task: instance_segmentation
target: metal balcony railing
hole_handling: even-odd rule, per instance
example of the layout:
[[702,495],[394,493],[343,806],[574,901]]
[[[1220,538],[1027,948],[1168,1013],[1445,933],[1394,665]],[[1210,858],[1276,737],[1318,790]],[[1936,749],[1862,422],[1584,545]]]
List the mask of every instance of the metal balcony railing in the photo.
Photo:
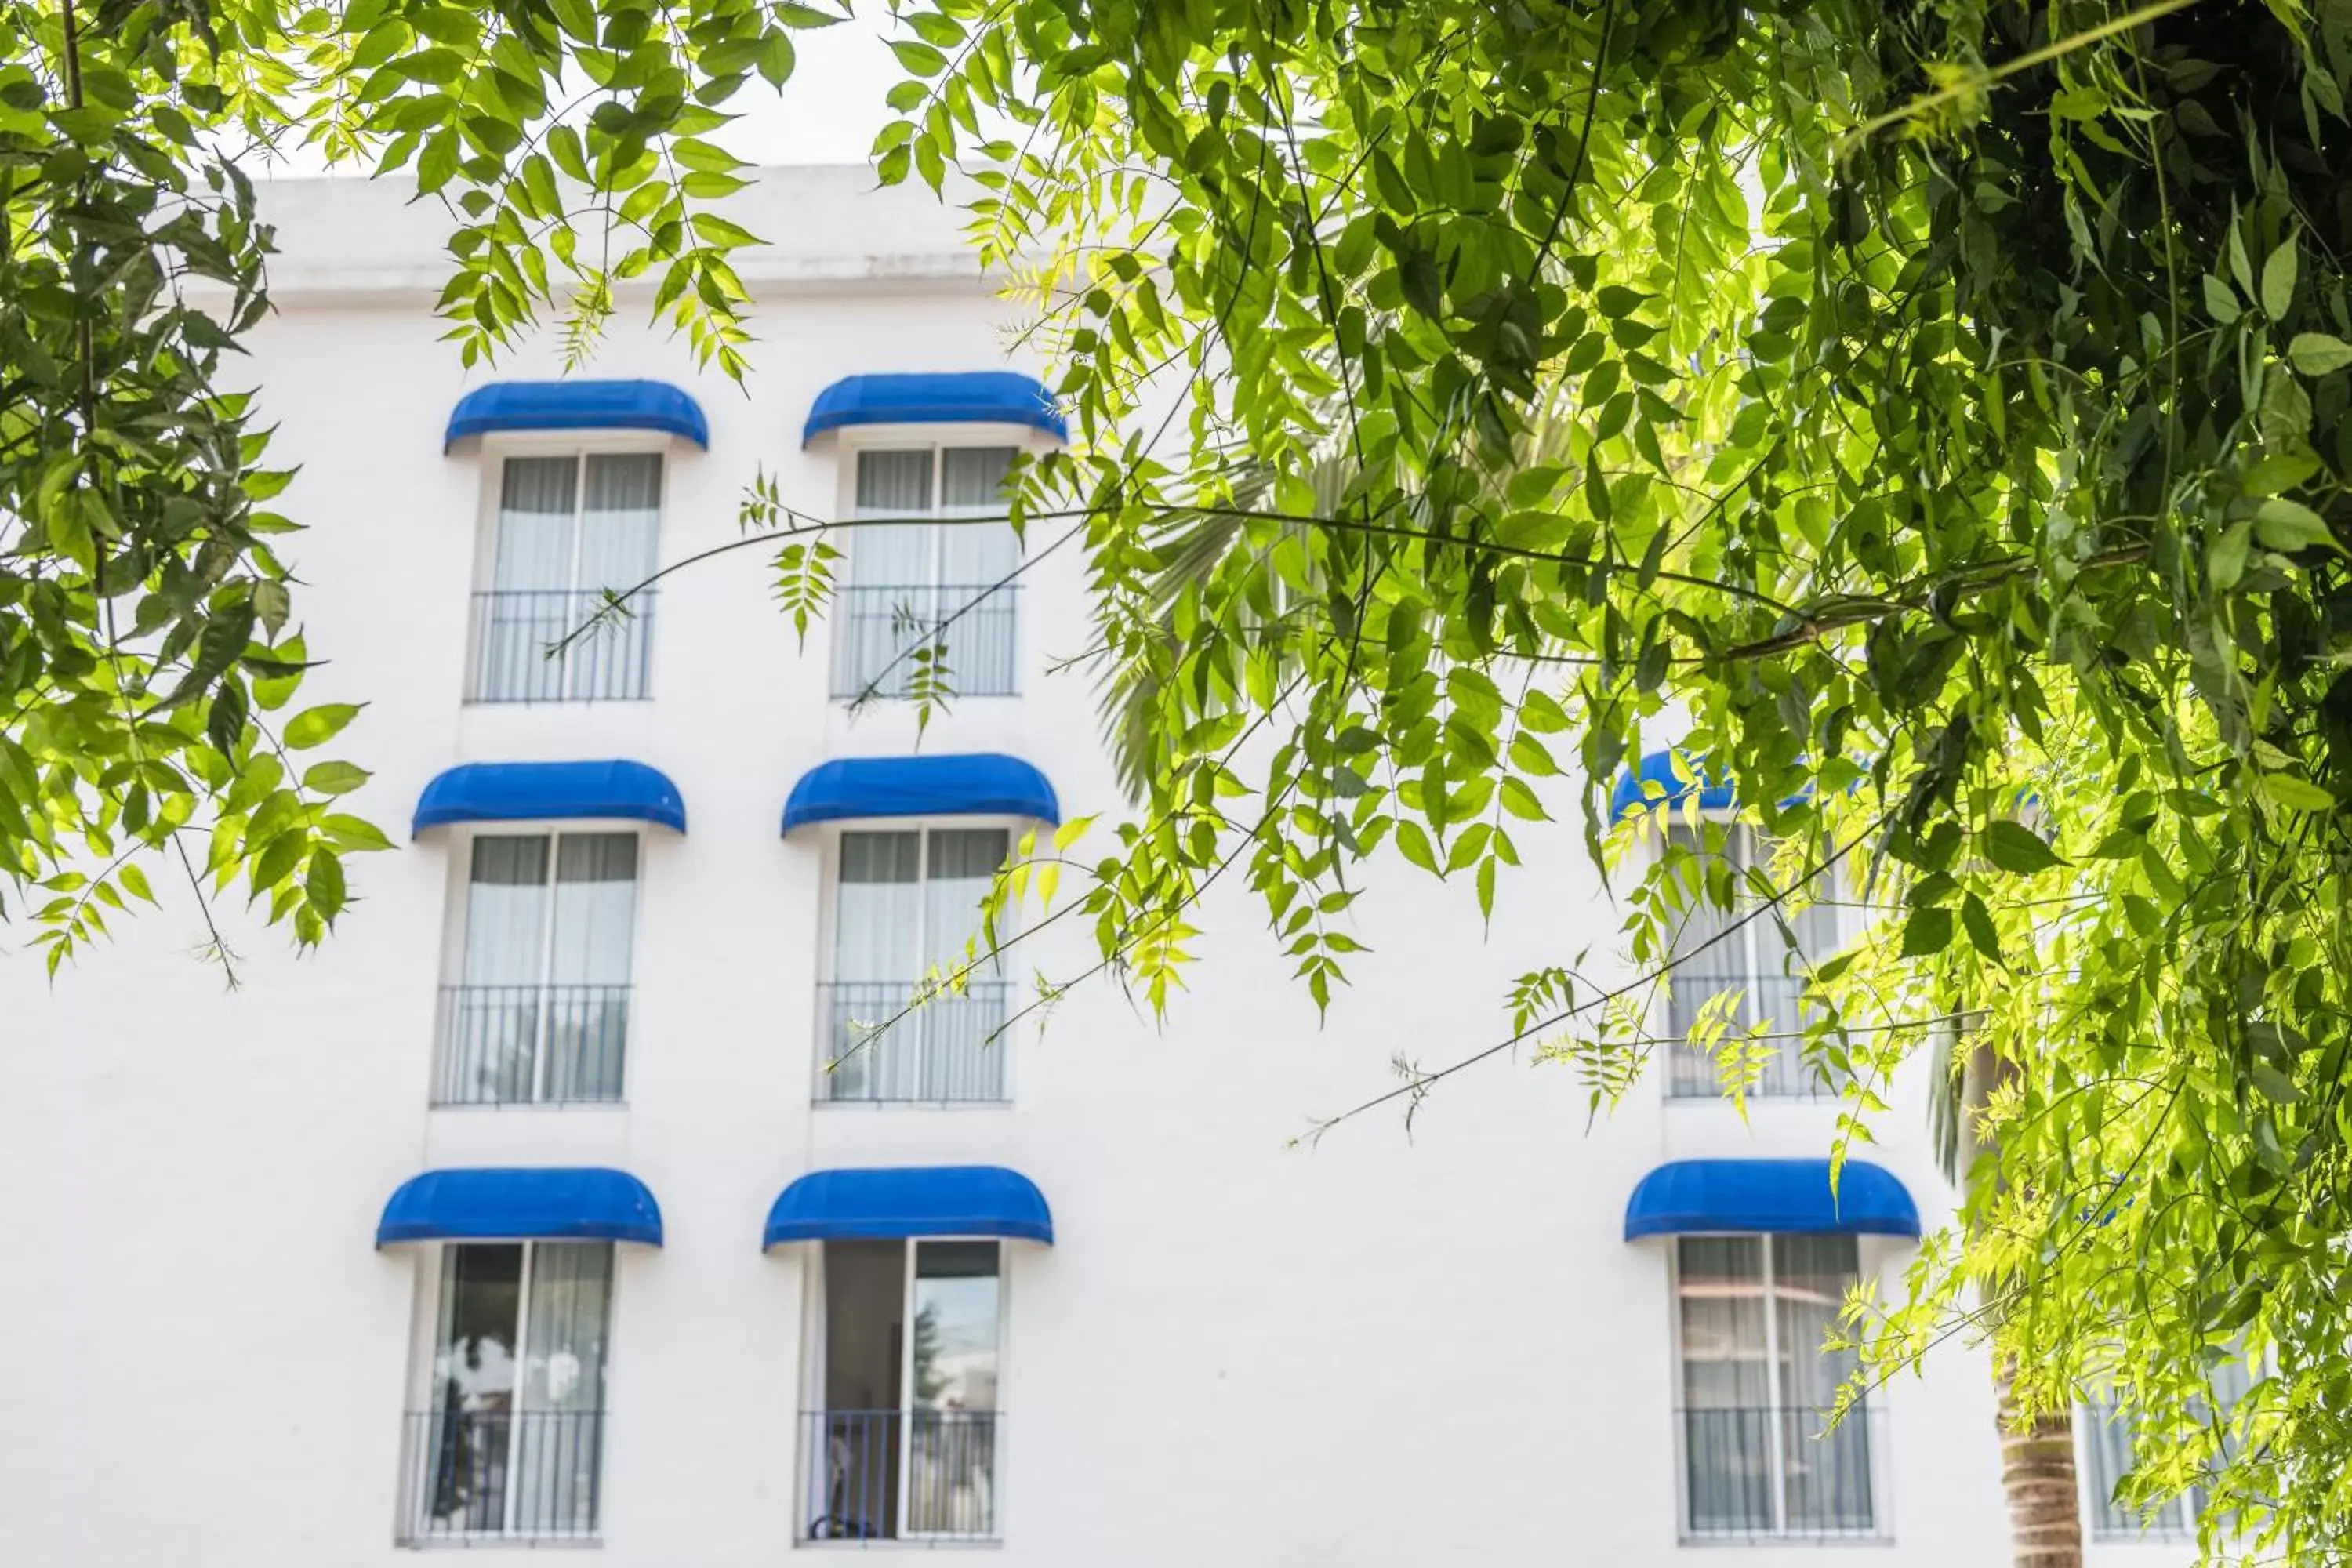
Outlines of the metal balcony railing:
[[1726,1407],[1685,1409],[1677,1413],[1683,1453],[1683,1531],[1688,1539],[1874,1537],[1882,1533],[1877,1510],[1876,1462],[1883,1446],[1877,1408],[1864,1405],[1853,1408],[1832,1428],[1824,1411],[1811,1407]]
[[[1799,1001],[1804,986],[1801,978],[1775,974],[1743,978],[1676,973],[1670,975],[1669,1036],[1675,1043],[1666,1047],[1668,1095],[1673,1098],[1719,1098],[1723,1092],[1714,1056],[1681,1045],[1699,1010],[1719,994],[1734,988],[1743,993],[1738,1019],[1769,1018],[1772,1055],[1750,1093],[1751,1098],[1811,1098],[1831,1093],[1813,1067],[1804,1060],[1801,1040],[1792,1036],[1802,1026]],[[1745,1026],[1735,1022],[1735,1032]]]
[[823,1102],[918,1103],[1002,1101],[1004,1098],[1008,983],[974,981],[960,993],[939,994],[899,1017],[920,988],[915,982],[835,982],[820,985],[822,1032],[817,1097]]
[[1017,584],[851,584],[837,589],[835,612],[842,628],[832,696],[843,700],[870,694],[885,698],[908,697],[919,665],[911,649],[943,643],[944,684],[954,696],[1008,696],[1017,694]]
[[[631,597],[625,609],[592,626],[606,603],[602,592],[566,590],[496,590],[474,595],[467,701],[480,703],[632,700],[647,698],[655,593],[648,591]],[[556,655],[550,651],[577,632],[579,636]]]
[[802,1415],[806,1465],[803,1539],[823,1541],[992,1541],[997,1538],[997,1411],[808,1411]]
[[460,984],[442,987],[438,1027],[438,1061],[432,1103],[453,1105],[610,1102],[621,1100],[632,988],[626,984]]
[[600,1476],[605,1418],[602,1411],[530,1413],[445,1410],[411,1413],[405,1419],[401,1521],[404,1543],[462,1542],[481,1539],[584,1540],[597,1536],[600,1514]]

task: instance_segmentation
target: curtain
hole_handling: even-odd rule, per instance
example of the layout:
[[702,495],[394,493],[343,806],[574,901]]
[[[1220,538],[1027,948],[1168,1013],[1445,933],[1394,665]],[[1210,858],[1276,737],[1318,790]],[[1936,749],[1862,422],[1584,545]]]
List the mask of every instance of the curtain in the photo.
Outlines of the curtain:
[[[1722,910],[1706,898],[1703,879],[1675,935],[1675,951],[1686,956],[1675,964],[1668,978],[1669,1038],[1676,1042],[1685,1040],[1706,1005],[1725,991],[1742,992],[1729,1027],[1740,1031],[1752,1016],[1754,976],[1748,973],[1747,931],[1741,930],[1716,942],[1737,917],[1737,911]],[[1671,1046],[1669,1093],[1685,1096],[1708,1096],[1717,1091],[1717,1068],[1710,1053]],[[1697,854],[1706,843],[1702,831],[1676,823],[1666,828],[1669,844]],[[1730,828],[1724,850],[1737,876],[1745,860],[1745,829]]]
[[[585,490],[568,633],[584,623],[602,605],[604,592],[626,590],[645,581],[656,570],[663,468],[660,454],[595,454],[585,458]],[[652,600],[643,595],[630,601],[626,616],[607,622],[572,646],[567,655],[572,697],[582,700],[613,700],[644,696],[650,645]]]
[[1782,1473],[1786,1527],[1792,1533],[1856,1532],[1869,1530],[1873,1522],[1869,1419],[1864,1406],[1856,1405],[1834,1430],[1825,1432],[1822,1414],[1833,1405],[1838,1387],[1857,1367],[1853,1351],[1824,1349],[1859,1271],[1855,1238],[1843,1236],[1780,1236],[1771,1237],[1780,1391],[1777,1401],[1782,1411]]
[[[1004,1053],[999,1033],[1006,1016],[1006,990],[997,963],[991,958],[973,968],[962,994],[937,995],[906,1023],[919,1026],[925,1058],[919,1098],[962,1100],[1003,1099]],[[1003,829],[932,830],[928,837],[929,861],[923,892],[921,970],[951,975],[962,968],[970,943],[981,933],[980,906],[996,872],[1009,857],[1010,834]]]
[[509,458],[503,467],[501,503],[494,544],[493,595],[481,610],[476,695],[492,700],[549,700],[562,695],[563,662],[546,656],[570,627],[570,590],[572,584],[577,458]]
[[1762,1239],[1752,1237],[1685,1237],[1678,1242],[1678,1281],[1687,1520],[1691,1534],[1769,1533],[1773,1522],[1771,1373],[1768,1352]]
[[870,1027],[890,1017],[905,1005],[920,968],[917,948],[922,909],[920,877],[921,836],[915,832],[851,832],[843,834],[835,920],[833,982],[831,985],[825,1062],[832,1065],[822,1089],[831,1099],[915,1099],[909,1075],[919,1070],[919,1052],[908,1047],[921,1026],[912,1017],[868,1041]]
[[[950,682],[956,691],[971,694],[1009,694],[1014,690],[1016,584],[996,588],[1017,570],[1022,543],[1009,521],[942,525],[940,617],[957,616],[944,636]],[[1006,510],[1005,480],[1017,449],[1011,447],[946,448],[941,455],[942,511],[997,515]]]
[[[835,695],[856,698],[872,688],[881,696],[905,696],[914,668],[908,650],[929,640],[940,616],[936,590],[936,524],[918,521],[868,523],[853,531],[844,600],[844,652]],[[858,454],[856,506],[857,519],[926,517],[933,511],[933,451],[926,449],[871,450]]]
[[589,1533],[595,1529],[601,1449],[607,1323],[614,1250],[611,1243],[533,1243],[520,1394],[519,1431],[514,1462],[517,1478],[516,1529],[522,1533]]
[[635,833],[563,834],[558,842],[550,962],[549,1062],[544,1097],[551,1100],[617,1100],[620,1096],[630,999],[631,963],[638,840]]
[[504,1101],[530,1100],[534,1092],[548,898],[549,839],[544,836],[491,835],[474,838],[467,909],[462,986],[452,999],[444,1067],[445,1095],[451,1100]]

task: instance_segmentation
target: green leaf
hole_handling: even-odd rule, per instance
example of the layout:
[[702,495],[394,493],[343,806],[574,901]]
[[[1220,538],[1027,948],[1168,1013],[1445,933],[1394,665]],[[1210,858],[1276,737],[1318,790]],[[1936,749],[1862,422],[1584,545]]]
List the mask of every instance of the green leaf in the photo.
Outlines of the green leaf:
[[2299,374],[2315,378],[2352,366],[2352,344],[2332,335],[2315,332],[2304,332],[2296,335],[2288,345],[2287,360]]
[[2256,509],[2253,522],[2255,535],[2266,548],[2283,552],[2293,552],[2318,545],[2342,550],[2325,521],[2309,507],[2285,497],[2273,496],[2263,500]]
[[947,68],[947,57],[938,47],[917,39],[892,40],[889,46],[903,68],[915,76],[925,78],[935,76]]
[[363,785],[371,776],[370,773],[347,762],[331,761],[314,765],[304,773],[302,782],[305,787],[315,792],[330,795],[347,794]]
[[328,704],[304,710],[288,722],[282,733],[284,743],[292,749],[306,749],[321,744],[341,731],[361,710],[361,704]]
[[2329,813],[2336,809],[2336,798],[2324,787],[2289,773],[2271,773],[2257,775],[2256,788],[2274,805],[2303,813]]
[[1940,953],[1949,946],[1953,933],[1954,919],[1951,910],[1936,907],[1912,910],[1904,928],[1901,951],[1904,957],[1917,957]]
[[2297,276],[2296,237],[2292,234],[2271,253],[2263,263],[2261,280],[2261,299],[2264,312],[2273,321],[2283,321],[2291,309]]
[[2029,876],[2066,863],[2036,834],[2013,821],[2000,820],[1990,823],[1979,835],[1979,847],[1986,859],[2001,871]]
[[1960,910],[1961,922],[1971,943],[1982,956],[1997,964],[2004,963],[1996,930],[1989,909],[1978,894],[1971,890],[1963,900]]
[[2213,545],[2207,558],[2209,578],[2215,590],[2226,592],[2234,587],[2242,578],[2252,542],[2252,520],[2241,520],[2229,525]]
[[2240,489],[2249,497],[2269,496],[2297,488],[2319,472],[2322,466],[2316,458],[2306,452],[2297,451],[2273,454],[2263,458],[2249,467],[2242,477]]
[[2202,279],[2202,293],[2207,313],[2220,324],[2228,325],[2236,321],[2242,313],[2238,297],[2225,281],[2208,273]]
[[339,858],[332,850],[321,847],[312,851],[305,879],[304,889],[313,909],[324,919],[330,921],[345,907],[346,889],[344,872]]

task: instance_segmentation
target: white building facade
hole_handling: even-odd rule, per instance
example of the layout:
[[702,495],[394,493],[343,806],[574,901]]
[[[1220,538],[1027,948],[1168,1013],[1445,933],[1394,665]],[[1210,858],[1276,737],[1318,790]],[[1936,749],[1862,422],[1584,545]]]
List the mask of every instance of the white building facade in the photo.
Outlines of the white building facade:
[[[1979,1353],[1956,1344],[1822,1439],[1815,1414],[1843,1371],[1821,1337],[1854,1279],[1896,1289],[1916,1231],[1949,1211],[1919,1117],[1898,1112],[1833,1212],[1821,1173],[1835,1110],[1780,1073],[1745,1121],[1688,1075],[1664,1070],[1598,1121],[1572,1069],[1500,1059],[1445,1085],[1412,1122],[1377,1114],[1306,1149],[1292,1141],[1321,1116],[1495,1038],[1510,975],[1611,939],[1619,918],[1571,830],[1534,845],[1486,927],[1467,890],[1386,875],[1356,910],[1367,953],[1322,1021],[1244,896],[1212,900],[1192,988],[1161,1028],[1104,982],[1021,1017],[1034,982],[1085,968],[1091,937],[1055,930],[864,1050],[846,1049],[962,947],[989,871],[1038,822],[1121,811],[1084,671],[1054,673],[1091,640],[1076,551],[1029,563],[1009,531],[919,521],[992,505],[1007,461],[1063,438],[948,210],[848,170],[772,171],[730,214],[776,242],[743,258],[759,340],[745,388],[698,370],[687,345],[624,314],[591,366],[564,379],[551,344],[467,374],[433,321],[443,237],[389,184],[291,183],[267,193],[283,247],[253,370],[298,479],[286,499],[314,671],[300,700],[368,702],[339,749],[374,772],[352,805],[403,842],[353,865],[354,905],[309,957],[223,907],[242,985],[195,958],[197,911],[170,899],[49,985],[21,949],[0,963],[0,1149],[12,1216],[0,1300],[12,1386],[0,1404],[0,1559],[15,1567],[388,1564],[418,1549],[592,1547],[617,1567],[774,1563],[794,1552],[990,1550],[1013,1566],[1657,1563],[1732,1548],[1775,1566],[1863,1549],[1951,1568],[2004,1559],[1992,1399]],[[834,612],[802,648],[772,598],[765,549],[725,552],[665,579],[639,615],[546,658],[604,589],[739,539],[738,501],[762,471],[803,512],[916,519],[854,535]],[[2108,1519],[2093,1478],[2114,1442],[2085,1423],[2086,1505],[2101,1564],[2180,1561],[2179,1525]],[[970,603],[948,637],[956,700],[918,735],[908,627]],[[1771,956],[1725,943],[1709,979],[1783,1006]]]

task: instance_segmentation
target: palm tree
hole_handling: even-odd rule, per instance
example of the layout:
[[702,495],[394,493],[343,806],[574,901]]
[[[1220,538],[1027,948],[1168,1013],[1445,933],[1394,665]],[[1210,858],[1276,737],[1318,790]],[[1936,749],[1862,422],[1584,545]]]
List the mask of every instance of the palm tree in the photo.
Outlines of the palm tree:
[[[2001,1483],[2009,1520],[2013,1568],[2083,1568],[2084,1540],[2072,1406],[2042,1410],[2024,1418],[2016,1397],[2014,1363],[1997,1351],[1993,1365],[1997,1426],[2001,1447]],[[1997,1091],[2015,1080],[2017,1066],[1996,1053],[1979,1030],[1971,1042],[1964,1031],[1965,1049],[1957,1049],[1948,1071],[1937,1074],[1929,1106],[1931,1131],[1939,1162],[1948,1180],[1960,1184],[1992,1149],[1985,1140],[1984,1111]]]

